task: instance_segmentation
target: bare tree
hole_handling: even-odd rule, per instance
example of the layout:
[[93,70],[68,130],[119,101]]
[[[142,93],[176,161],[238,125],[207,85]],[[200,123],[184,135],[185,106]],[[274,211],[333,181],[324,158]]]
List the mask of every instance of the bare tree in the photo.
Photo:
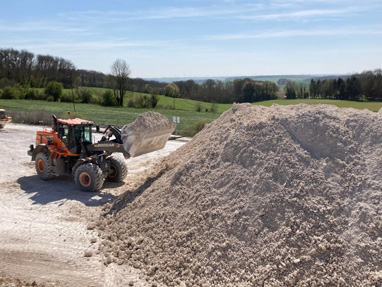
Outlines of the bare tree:
[[123,106],[123,99],[128,87],[128,79],[131,72],[128,65],[125,60],[120,59],[116,59],[118,60],[115,60],[111,67],[111,70],[112,74],[115,78],[115,90],[117,101],[120,106]]

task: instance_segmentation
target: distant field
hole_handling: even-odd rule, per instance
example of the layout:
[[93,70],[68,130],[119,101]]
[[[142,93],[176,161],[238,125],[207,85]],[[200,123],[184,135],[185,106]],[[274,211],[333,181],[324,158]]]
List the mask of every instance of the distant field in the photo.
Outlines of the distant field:
[[[6,100],[0,99],[0,108],[6,109],[9,114],[34,110],[44,110],[50,113],[55,114],[59,117],[67,118],[67,111],[70,111],[77,116],[85,119],[94,121],[96,124],[105,125],[111,124],[114,125],[122,126],[133,121],[141,113],[148,111],[150,109],[139,109],[123,107],[103,107],[98,105],[88,104],[75,104],[75,113],[72,103],[51,102],[28,100]],[[188,110],[175,110],[156,108],[155,111],[164,115],[172,121],[173,117],[176,116],[180,117],[180,124],[178,124],[178,129],[181,130],[189,124],[199,120],[208,121],[212,121],[221,115],[219,113],[199,112]]]
[[[173,107],[174,99],[163,96],[160,96],[159,108],[153,109],[172,120],[174,116],[180,117],[180,124],[178,124],[178,130],[182,130],[188,125],[197,121],[212,121],[219,117],[222,112],[229,109],[232,105],[228,104],[218,104],[218,113],[205,112],[205,109],[210,109],[211,103],[202,103],[203,112],[195,112],[196,101],[184,99],[175,99],[175,110],[162,107]],[[79,104],[75,104],[76,116],[86,119],[94,121],[98,124],[103,125],[111,124],[121,126],[131,122],[141,113],[148,111],[150,109],[139,109],[123,107],[103,107],[98,105],[88,104]],[[24,111],[41,110],[66,118],[68,111],[75,111],[72,103],[51,102],[28,100],[6,100],[0,99],[0,108],[6,109],[8,113],[23,113]],[[343,108],[351,107],[358,109],[367,109],[376,112],[382,107],[382,102],[360,102],[332,100],[313,100],[309,99],[305,100],[298,99],[292,100],[279,99],[275,100],[256,103],[254,105],[270,106],[274,104],[285,105],[290,105],[303,103],[308,104],[331,104]]]
[[280,79],[285,79],[293,81],[299,83],[303,83],[309,86],[310,82],[307,77],[287,77],[289,76],[283,77],[274,77],[268,76],[270,77],[255,77],[252,79],[259,81],[266,81],[273,82],[277,84],[277,81]]
[[[175,100],[172,98],[164,96],[160,96],[160,100],[158,104],[159,106],[164,107],[174,107],[174,100],[175,102],[175,109],[185,110],[190,111],[196,111],[196,106],[199,101],[192,100],[179,98],[175,98]],[[217,113],[221,113],[229,109],[232,105],[233,104],[216,104],[217,108]],[[202,102],[200,102],[202,107],[202,110],[205,111],[206,109],[210,110],[212,106],[212,103]]]
[[[175,100],[175,110],[196,111],[196,104],[199,102],[197,101],[187,99],[177,98]],[[158,108],[167,109],[174,109],[174,100],[175,99],[161,95],[159,97],[160,99],[158,103]],[[85,89],[91,91],[93,97],[101,97],[109,89],[105,88],[92,88],[82,87],[79,89]],[[217,113],[221,113],[230,108],[232,104],[217,104]],[[151,96],[147,94],[135,92],[127,92],[125,97],[124,106],[127,106],[127,99],[133,95],[144,95]],[[202,103],[202,110],[205,111],[206,109],[210,110],[212,105],[211,103],[200,102]],[[64,89],[63,94],[67,95],[71,95],[72,90],[68,89]],[[45,89],[41,88],[35,88],[39,93],[43,93]]]

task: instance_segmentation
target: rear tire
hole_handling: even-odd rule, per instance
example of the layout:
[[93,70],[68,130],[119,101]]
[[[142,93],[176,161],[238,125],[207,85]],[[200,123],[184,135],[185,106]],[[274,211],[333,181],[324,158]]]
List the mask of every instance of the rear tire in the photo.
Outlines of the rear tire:
[[107,161],[110,167],[110,171],[107,176],[107,180],[111,182],[115,182],[119,183],[123,181],[126,177],[128,172],[127,166],[124,160],[116,157],[111,156],[107,158]]
[[4,124],[0,124],[0,129],[4,128],[5,125]]
[[53,178],[55,176],[54,173],[53,168],[49,161],[49,157],[48,157],[47,153],[43,152],[39,152],[36,156],[35,161],[35,165],[36,171],[38,175],[41,179],[46,180]]
[[103,186],[104,178],[102,171],[96,164],[90,163],[85,163],[77,168],[75,172],[74,179],[77,188],[83,191],[91,192],[100,190]]

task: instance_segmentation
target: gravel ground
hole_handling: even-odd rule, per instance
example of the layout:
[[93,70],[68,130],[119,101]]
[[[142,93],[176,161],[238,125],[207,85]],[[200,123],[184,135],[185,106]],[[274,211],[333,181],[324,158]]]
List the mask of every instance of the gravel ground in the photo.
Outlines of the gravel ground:
[[[17,124],[7,124],[5,128],[0,131],[0,163],[1,167],[0,180],[1,189],[0,216],[0,272],[2,287],[20,282],[34,282],[40,286],[125,286],[134,282],[134,286],[146,286],[139,279],[139,272],[132,267],[112,264],[106,267],[101,256],[98,251],[99,240],[98,235],[88,224],[99,217],[105,205],[112,201],[131,187],[135,186],[144,180],[148,168],[159,159],[171,153],[185,143],[178,141],[169,141],[164,149],[139,157],[127,160],[129,169],[129,174],[124,184],[118,184],[106,183],[103,189],[96,193],[87,193],[78,191],[75,187],[72,177],[62,177],[47,181],[40,180],[36,174],[34,165],[27,153],[30,144],[34,143],[36,131],[43,127]],[[101,136],[97,133],[96,138]]]

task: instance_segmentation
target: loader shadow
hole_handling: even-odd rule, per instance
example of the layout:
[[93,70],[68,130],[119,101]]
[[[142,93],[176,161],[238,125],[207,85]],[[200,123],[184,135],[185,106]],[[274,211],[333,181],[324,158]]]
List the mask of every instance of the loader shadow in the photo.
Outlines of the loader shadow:
[[36,175],[32,176],[24,176],[19,178],[16,182],[20,185],[20,189],[26,193],[31,195],[29,199],[33,201],[33,204],[39,204],[43,205],[54,202],[59,202],[58,206],[60,206],[68,200],[74,200],[82,203],[88,206],[99,206],[109,202],[111,202],[117,198],[117,196],[107,193],[102,190],[98,192],[85,192],[81,191],[76,188],[72,177],[69,176],[65,177],[59,177],[49,180],[42,180]]
[[166,169],[161,169],[156,175],[152,177],[148,177],[144,183],[134,190],[129,190],[125,191],[122,195],[118,197],[118,199],[114,201],[112,206],[109,210],[108,212],[104,213],[104,216],[109,215],[107,214],[117,213],[125,207],[125,206],[130,204],[135,201],[138,197],[142,195],[145,190],[147,189],[158,179],[168,170]]
[[126,184],[124,182],[118,183],[113,182],[105,181],[103,186],[102,189],[103,190],[114,189],[122,186]]

